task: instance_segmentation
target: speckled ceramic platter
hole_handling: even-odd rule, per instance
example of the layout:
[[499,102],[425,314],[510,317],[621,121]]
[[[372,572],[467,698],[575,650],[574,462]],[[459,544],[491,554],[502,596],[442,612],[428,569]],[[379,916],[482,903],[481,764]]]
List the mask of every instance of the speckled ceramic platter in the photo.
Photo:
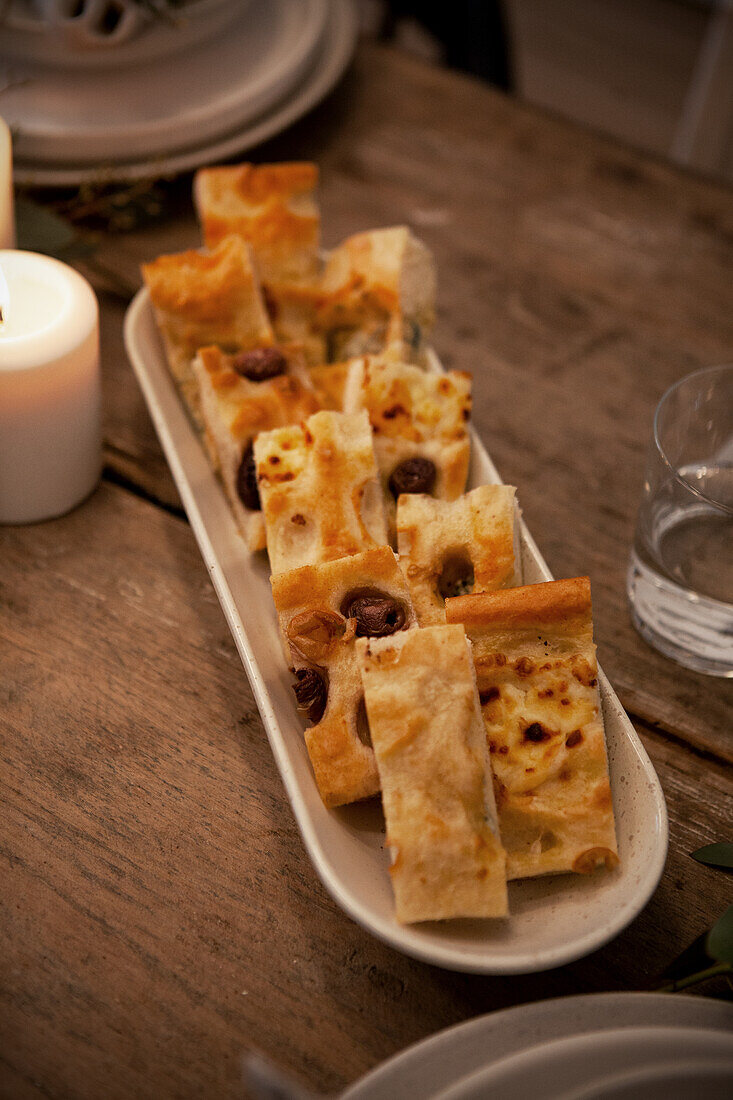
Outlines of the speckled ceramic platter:
[[[395,921],[381,809],[377,799],[331,812],[323,807],[313,779],[288,674],[282,659],[266,560],[246,554],[226,499],[183,408],[167,370],[147,291],[141,290],[129,308],[125,325],[126,347],[196,537],[251,684],[272,749],[310,857],[325,886],[346,913],[380,939],[410,956],[450,969],[489,974],[525,973],[555,967],[590,953],[619,933],[640,911],[653,893],[664,867],[668,832],[666,808],[657,775],[629,720],[602,672],[599,676],[621,865],[614,872],[597,872],[589,876],[563,875],[510,883],[510,919],[504,921],[458,920],[403,927]],[[529,532],[522,530],[522,560],[526,584],[552,578]],[[479,440],[473,436],[469,488],[501,479]]]

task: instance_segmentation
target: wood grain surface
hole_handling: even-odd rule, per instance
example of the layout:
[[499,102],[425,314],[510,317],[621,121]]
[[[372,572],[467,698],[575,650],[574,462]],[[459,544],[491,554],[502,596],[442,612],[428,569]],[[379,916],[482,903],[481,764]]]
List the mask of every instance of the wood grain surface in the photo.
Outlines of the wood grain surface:
[[0,894],[3,959],[4,1081],[8,1095],[139,1096],[236,1095],[240,1053],[255,1046],[317,1088],[338,1088],[401,1047],[444,1026],[497,1007],[560,994],[650,987],[661,969],[725,907],[730,888],[724,876],[699,866],[685,854],[733,829],[733,794],[723,769],[638,726],[661,778],[671,814],[671,856],[661,886],[642,915],[606,949],[556,972],[508,979],[451,974],[407,959],[358,929],[330,900],[306,856],[239,660],[191,533],[183,521],[115,486],[102,486],[85,506],[55,523],[2,530],[3,677],[2,682],[4,807]]
[[[436,347],[446,364],[474,372],[476,425],[506,481],[516,484],[528,524],[555,575],[591,574],[600,660],[627,707],[659,773],[670,812],[670,855],[661,884],[645,911],[610,945],[573,965],[535,976],[491,978],[449,973],[403,957],[356,926],[332,903],[303,850],[251,693],[123,350],[121,328],[124,306],[116,294],[101,291],[107,475],[91,500],[68,516],[50,523],[0,530],[0,767],[3,808],[0,830],[0,1092],[7,1097],[238,1097],[242,1052],[258,1048],[313,1089],[337,1090],[386,1057],[442,1027],[496,1008],[557,995],[655,986],[660,970],[730,903],[730,879],[691,861],[689,851],[733,834],[731,684],[689,673],[656,654],[635,635],[625,607],[624,578],[653,407],[665,388],[688,370],[733,356],[733,206],[730,193],[527,109],[465,78],[428,68],[382,49],[360,47],[353,69],[330,99],[307,119],[257,152],[256,160],[311,157],[321,164],[326,245],[357,229],[408,221],[436,253],[440,279]],[[98,256],[132,289],[139,284],[138,262],[197,242],[193,212],[185,199],[175,217],[146,231],[103,240]]]

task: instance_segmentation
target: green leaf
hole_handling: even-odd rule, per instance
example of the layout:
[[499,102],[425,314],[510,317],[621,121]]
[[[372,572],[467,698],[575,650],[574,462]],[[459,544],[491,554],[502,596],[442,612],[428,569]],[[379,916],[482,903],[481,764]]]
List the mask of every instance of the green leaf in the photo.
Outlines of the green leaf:
[[708,934],[707,930],[700,935],[668,965],[659,977],[659,980],[665,980],[669,982],[674,982],[691,974],[709,967],[712,961],[706,951],[706,943]]
[[714,843],[703,847],[691,853],[691,857],[700,863],[707,865],[724,869],[733,869],[733,843]]
[[713,926],[708,934],[705,947],[708,955],[717,962],[733,965],[733,904],[723,914]]

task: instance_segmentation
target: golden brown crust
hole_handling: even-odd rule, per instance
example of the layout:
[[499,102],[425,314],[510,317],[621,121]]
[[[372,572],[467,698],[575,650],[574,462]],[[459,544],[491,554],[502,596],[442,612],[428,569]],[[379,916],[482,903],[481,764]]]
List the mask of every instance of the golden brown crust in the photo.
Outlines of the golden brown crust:
[[353,721],[341,714],[324,720],[306,730],[304,735],[309,756],[324,804],[331,808],[372,797],[380,791],[379,778],[373,751],[370,746],[363,744],[359,738],[354,736]]
[[309,368],[310,377],[315,390],[324,408],[343,411],[345,386],[352,360],[347,360],[342,362],[317,364]]
[[435,278],[432,257],[423,244],[404,226],[361,232],[348,238],[329,254],[321,283],[324,297],[321,309],[321,321],[329,328],[334,322],[360,325],[368,313],[400,314],[414,318],[417,323],[431,325],[434,314]]
[[192,371],[192,360],[199,348],[206,345],[217,345],[231,351],[272,345],[274,339],[248,248],[240,239],[231,236],[212,251],[193,250],[162,256],[142,267],[143,277],[149,289],[157,323],[163,337],[169,366],[198,425],[201,421],[198,393]]
[[351,587],[375,585],[391,592],[394,585],[401,594],[400,599],[407,597],[407,604],[412,608],[407,587],[398,567],[394,552],[388,546],[380,546],[351,557],[342,558],[323,565],[311,565],[271,577],[271,583],[276,606],[279,612],[287,613],[313,606],[332,606],[338,610],[343,597]]
[[491,591],[521,583],[521,565],[518,540],[518,519],[514,487],[502,485],[486,485],[477,488],[453,501],[444,501],[422,494],[404,494],[399,497],[397,507],[397,534],[400,566],[406,576],[421,627],[445,621],[445,598],[455,594],[461,588],[476,592]]
[[213,394],[217,401],[216,416],[211,418],[212,431],[218,422],[237,443],[247,443],[258,432],[297,423],[305,417],[318,411],[320,403],[310,385],[307,372],[303,367],[297,349],[279,348],[287,362],[287,372],[263,381],[252,381],[235,370],[233,364],[234,358],[215,346],[200,348],[196,362],[197,374],[200,384]]
[[315,327],[328,334],[331,359],[343,359],[359,355],[384,353],[403,359],[419,359],[434,318],[436,281],[433,260],[427,249],[405,226],[363,232],[350,237],[329,254],[321,281],[321,300],[315,319]]
[[318,168],[312,163],[284,163],[257,166],[250,164],[200,169],[194,177],[194,197],[205,241],[211,248],[229,234],[236,234],[252,246],[263,283],[297,281],[315,276],[319,267],[318,254],[320,230],[320,218],[314,195],[318,182]]
[[600,862],[610,868],[617,850],[598,683],[588,578],[583,577],[447,600],[446,610],[448,622],[463,622],[471,639],[485,728],[492,762],[502,839],[507,852],[507,872],[509,879],[561,871],[586,872]]
[[367,357],[353,361],[348,377],[344,398],[344,408],[349,412],[364,409],[368,412],[374,435],[374,447],[385,499],[391,538],[395,538],[396,502],[388,484],[396,468],[405,461],[417,457],[427,459],[435,466],[436,475],[432,495],[441,500],[455,500],[465,489],[470,457],[470,439],[468,428],[471,406],[471,378],[466,372],[454,371],[443,374],[427,373],[414,365],[390,361],[382,357]]
[[176,254],[163,255],[141,267],[154,307],[176,321],[175,332],[177,338],[192,355],[207,342],[228,345],[233,349],[245,347],[267,346],[274,341],[248,248],[237,237],[229,237],[211,251],[189,250]]
[[467,626],[489,628],[493,623],[505,627],[529,627],[542,624],[553,624],[564,632],[573,633],[579,622],[587,624],[591,611],[590,579],[585,576],[525,586],[508,590],[464,595],[446,601],[447,622],[460,622]]
[[259,432],[297,422],[317,411],[319,404],[297,349],[280,348],[287,362],[287,373],[262,381],[253,381],[237,372],[233,367],[234,358],[215,346],[200,348],[193,365],[194,380],[197,386],[202,418],[205,424],[208,443],[215,456],[226,492],[236,519],[250,550],[265,549],[265,525],[262,513],[245,507],[238,493],[238,472],[245,452]]
[[378,547],[353,556],[272,576],[271,583],[287,664],[296,669],[318,669],[327,681],[328,691],[325,709],[315,725],[306,732],[306,742],[321,797],[327,806],[336,806],[373,795],[380,788],[372,748],[358,718],[363,691],[359,667],[355,653],[356,622],[340,613],[348,594],[373,588],[395,600],[404,612],[404,629],[411,629],[417,625],[407,589],[392,551],[387,547]]
[[469,646],[462,627],[436,626],[382,639],[361,639],[357,642],[371,735],[379,770],[388,841],[393,857],[391,872],[398,921],[410,922],[458,917],[494,917],[507,915],[505,856],[499,838],[488,757],[481,721]]
[[256,441],[254,451],[272,572],[281,573],[304,565],[331,561],[387,542],[387,530],[368,420],[365,413],[350,415],[324,410],[310,417],[304,424],[262,433]]

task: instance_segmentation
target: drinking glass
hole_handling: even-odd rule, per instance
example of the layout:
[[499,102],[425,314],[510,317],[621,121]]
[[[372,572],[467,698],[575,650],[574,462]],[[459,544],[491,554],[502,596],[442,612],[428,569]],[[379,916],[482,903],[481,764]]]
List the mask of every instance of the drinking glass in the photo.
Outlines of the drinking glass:
[[701,672],[722,677],[733,677],[733,365],[704,368],[682,379],[666,392],[657,406],[645,480],[627,578],[627,592],[634,624],[644,639],[678,663]]

